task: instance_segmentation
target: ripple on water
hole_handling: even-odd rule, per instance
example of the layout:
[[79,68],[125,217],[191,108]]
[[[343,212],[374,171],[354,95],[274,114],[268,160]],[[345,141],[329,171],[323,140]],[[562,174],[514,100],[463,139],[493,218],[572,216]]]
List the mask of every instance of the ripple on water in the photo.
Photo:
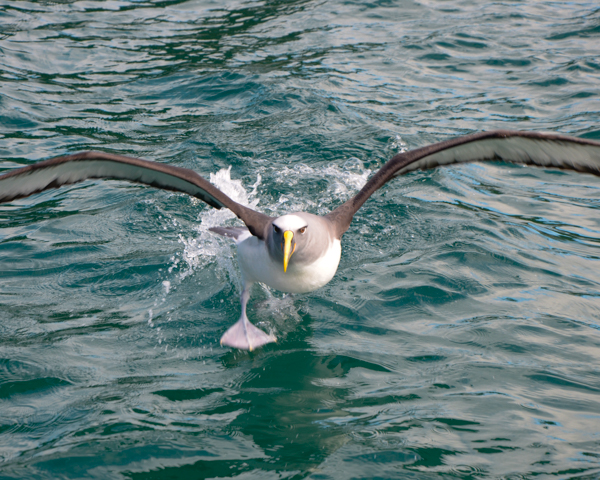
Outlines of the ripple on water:
[[[239,275],[232,243],[207,231],[210,226],[237,222],[227,211],[214,211],[193,198],[122,183],[92,181],[0,206],[0,460],[3,475],[13,478],[230,477],[398,478],[512,478],[593,476],[597,473],[598,369],[598,184],[592,177],[491,163],[414,173],[388,184],[363,206],[345,237],[339,274],[324,289],[302,296],[286,296],[256,286],[251,299],[251,320],[278,335],[279,342],[251,354],[219,347],[220,334],[239,316]],[[205,1],[158,4],[139,2],[4,4],[1,37],[0,167],[3,171],[64,153],[93,149],[139,156],[193,169],[242,202],[274,215],[301,209],[324,214],[350,197],[393,154],[464,133],[501,128],[553,131],[598,139],[597,6],[591,2],[456,3],[423,1],[416,3],[301,2],[229,3],[226,9]]]

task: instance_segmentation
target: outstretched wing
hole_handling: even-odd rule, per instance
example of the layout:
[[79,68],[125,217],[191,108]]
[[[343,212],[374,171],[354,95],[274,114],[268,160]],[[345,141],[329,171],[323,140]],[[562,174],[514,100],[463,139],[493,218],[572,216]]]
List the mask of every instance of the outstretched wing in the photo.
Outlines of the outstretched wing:
[[80,182],[89,179],[109,179],[122,180],[149,185],[157,188],[185,193],[200,199],[217,209],[228,208],[245,223],[252,234],[264,240],[266,226],[270,223],[271,218],[237,203],[192,170],[131,157],[91,151],[54,158],[10,171],[0,176],[0,203],[7,202],[49,189]]
[[357,195],[326,216],[334,223],[339,238],[347,230],[355,213],[373,193],[391,179],[417,169],[423,170],[460,163],[496,160],[548,168],[556,168],[588,173],[600,176],[600,142],[555,134],[500,130],[469,135],[441,142],[397,155],[387,162],[367,183]]

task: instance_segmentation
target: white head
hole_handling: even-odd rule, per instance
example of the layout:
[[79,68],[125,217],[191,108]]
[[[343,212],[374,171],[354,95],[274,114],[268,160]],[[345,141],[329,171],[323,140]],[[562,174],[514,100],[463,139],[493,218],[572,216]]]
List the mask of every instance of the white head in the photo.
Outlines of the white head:
[[270,256],[278,262],[282,262],[284,271],[287,271],[288,264],[311,264],[327,252],[333,240],[333,233],[330,223],[318,216],[303,212],[284,215],[273,220],[271,227],[268,232],[267,244]]
[[273,221],[273,225],[284,231],[288,230],[294,232],[308,226],[308,222],[307,219],[303,218],[296,214],[288,214],[277,218]]

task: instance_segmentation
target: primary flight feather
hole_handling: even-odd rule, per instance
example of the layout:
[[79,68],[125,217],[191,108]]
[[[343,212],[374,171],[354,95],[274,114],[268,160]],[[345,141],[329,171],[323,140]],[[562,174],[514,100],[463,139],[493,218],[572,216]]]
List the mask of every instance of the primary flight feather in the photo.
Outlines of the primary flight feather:
[[93,151],[59,157],[10,171],[0,176],[0,203],[8,202],[46,190],[91,179],[106,179],[125,180],[167,190],[182,192],[200,199],[217,209],[229,208],[247,227],[214,227],[211,231],[235,239],[238,249],[238,259],[242,275],[241,317],[221,338],[221,344],[251,351],[276,339],[250,323],[245,312],[252,283],[260,282],[283,292],[302,293],[317,289],[328,283],[336,273],[341,254],[341,237],[348,229],[355,213],[373,193],[394,177],[419,169],[423,170],[460,163],[495,160],[549,168],[559,168],[600,176],[600,142],[562,135],[515,131],[492,131],[463,136],[396,155],[377,171],[355,196],[322,218],[302,211],[273,218],[237,203],[192,170],[136,158]]

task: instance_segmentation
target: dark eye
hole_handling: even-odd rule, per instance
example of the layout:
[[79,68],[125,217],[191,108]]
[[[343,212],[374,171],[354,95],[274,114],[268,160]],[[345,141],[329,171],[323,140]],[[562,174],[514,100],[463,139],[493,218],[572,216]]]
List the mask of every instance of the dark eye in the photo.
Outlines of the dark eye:
[[304,234],[306,231],[307,227],[303,227],[299,229],[299,233],[302,234]]
[[279,234],[281,231],[281,229],[275,225],[273,225],[273,229],[275,233]]

